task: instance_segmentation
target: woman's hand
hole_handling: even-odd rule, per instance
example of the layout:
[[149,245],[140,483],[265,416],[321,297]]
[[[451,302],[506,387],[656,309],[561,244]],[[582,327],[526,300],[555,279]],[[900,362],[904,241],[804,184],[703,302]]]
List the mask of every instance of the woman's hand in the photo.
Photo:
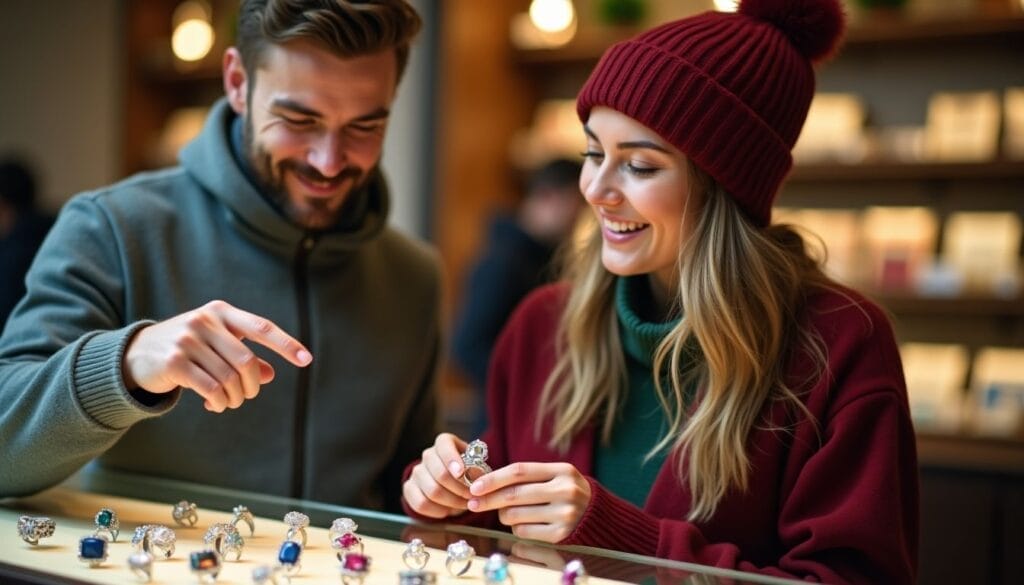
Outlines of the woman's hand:
[[441,519],[463,513],[467,508],[467,502],[470,497],[469,489],[461,478],[465,470],[461,456],[467,445],[465,441],[449,433],[441,433],[437,437],[433,446],[424,450],[421,461],[415,466],[409,478],[403,485],[403,497],[412,510],[426,517]]
[[519,462],[496,470],[477,479],[469,489],[471,496],[467,504],[468,509],[474,512],[498,510],[499,520],[511,528],[513,533],[518,537],[554,543],[560,542],[569,536],[578,524],[590,502],[592,493],[589,482],[573,465],[566,463],[529,463]]

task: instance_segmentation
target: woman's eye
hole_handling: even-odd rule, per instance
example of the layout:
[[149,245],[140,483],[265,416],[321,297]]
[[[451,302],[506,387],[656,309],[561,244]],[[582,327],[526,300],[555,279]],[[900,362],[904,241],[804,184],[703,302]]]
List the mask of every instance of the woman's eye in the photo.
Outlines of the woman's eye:
[[628,171],[639,176],[651,176],[659,170],[657,167],[653,167],[640,163],[631,162],[627,164]]
[[588,150],[581,153],[580,152],[581,156],[585,159],[592,159],[599,162],[603,157],[603,153],[595,150]]

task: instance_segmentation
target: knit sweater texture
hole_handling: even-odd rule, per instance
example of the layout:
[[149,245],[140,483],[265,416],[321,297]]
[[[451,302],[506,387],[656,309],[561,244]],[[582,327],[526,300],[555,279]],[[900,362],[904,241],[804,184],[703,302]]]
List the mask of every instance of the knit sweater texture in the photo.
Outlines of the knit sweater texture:
[[[182,150],[178,167],[136,175],[112,186],[74,196],[64,208],[27,277],[27,295],[12,316],[0,345],[0,496],[30,494],[57,483],[95,457],[108,467],[168,478],[371,508],[397,508],[401,466],[431,442],[437,430],[436,370],[439,347],[439,269],[435,252],[387,227],[388,191],[379,171],[368,182],[363,220],[346,231],[308,233],[283,218],[249,181],[232,154],[229,131],[235,115],[223,99],[215,105],[200,136]],[[128,340],[141,327],[190,310],[217,299],[267,318],[307,345],[315,359],[307,368],[296,368],[258,344],[248,344],[275,368],[276,377],[240,408],[216,414],[204,410],[202,397],[184,388],[162,396],[125,390],[121,365]]]
[[[800,395],[813,420],[784,400],[765,404],[761,421],[745,441],[750,462],[750,484],[746,490],[730,489],[709,521],[688,522],[692,496],[687,482],[677,479],[677,453],[666,459],[642,508],[619,498],[593,478],[596,431],[592,424],[574,437],[566,454],[547,447],[552,421],[544,419],[539,441],[532,431],[541,393],[555,360],[554,336],[567,294],[567,286],[560,284],[540,288],[520,305],[497,344],[489,379],[490,428],[482,438],[489,445],[490,463],[495,470],[512,462],[570,462],[589,479],[592,498],[576,528],[561,544],[585,545],[770,575],[834,583],[911,583],[915,580],[918,549],[918,484],[915,440],[900,359],[889,322],[879,308],[852,291],[818,293],[809,299],[805,314],[806,323],[820,334],[826,353],[826,375],[808,379],[816,371],[812,360],[798,352],[787,363],[787,379]],[[494,512],[459,516],[454,521],[487,526],[499,526]]]

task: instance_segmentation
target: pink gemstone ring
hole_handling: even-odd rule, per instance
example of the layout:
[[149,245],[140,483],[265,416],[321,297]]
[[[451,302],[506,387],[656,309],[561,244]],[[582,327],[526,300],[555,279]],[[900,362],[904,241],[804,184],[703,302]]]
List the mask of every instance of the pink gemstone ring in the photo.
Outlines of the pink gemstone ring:
[[577,559],[573,559],[566,564],[562,574],[561,585],[584,585],[587,581],[587,574],[581,561]]
[[345,585],[361,584],[368,573],[371,559],[367,556],[360,553],[353,553],[344,554],[340,570],[342,581]]

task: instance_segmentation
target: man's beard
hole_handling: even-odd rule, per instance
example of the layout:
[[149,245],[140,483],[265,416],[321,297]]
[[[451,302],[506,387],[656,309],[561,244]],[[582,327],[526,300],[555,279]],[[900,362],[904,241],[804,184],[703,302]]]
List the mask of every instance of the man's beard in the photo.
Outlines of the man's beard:
[[[364,186],[367,179],[364,172],[358,167],[346,166],[334,177],[326,177],[313,167],[290,159],[283,160],[275,166],[269,153],[262,148],[255,145],[253,135],[251,118],[247,116],[243,133],[243,154],[248,159],[261,191],[279,207],[290,221],[305,229],[316,230],[328,229],[338,223],[340,214],[346,208],[345,203],[351,194]],[[343,202],[338,205],[335,199],[306,198],[304,207],[300,208],[292,201],[285,184],[285,175],[289,172],[313,182],[328,182],[337,187],[348,181],[349,186]]]

